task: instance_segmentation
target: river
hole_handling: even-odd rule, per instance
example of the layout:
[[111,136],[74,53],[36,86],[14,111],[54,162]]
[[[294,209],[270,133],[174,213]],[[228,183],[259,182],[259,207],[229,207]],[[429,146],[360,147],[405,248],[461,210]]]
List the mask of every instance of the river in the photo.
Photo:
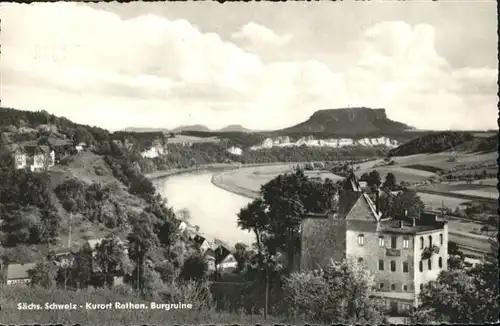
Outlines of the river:
[[189,223],[200,227],[200,232],[206,236],[209,241],[217,238],[224,241],[230,245],[234,245],[237,242],[242,242],[250,245],[254,240],[253,233],[241,230],[237,225],[237,212],[252,200],[221,189],[212,184],[211,180],[213,173],[207,172],[193,172],[175,175],[164,178],[156,179],[152,181],[155,186],[162,196],[168,200],[168,205],[173,207],[177,211],[183,209],[189,210],[191,217]]

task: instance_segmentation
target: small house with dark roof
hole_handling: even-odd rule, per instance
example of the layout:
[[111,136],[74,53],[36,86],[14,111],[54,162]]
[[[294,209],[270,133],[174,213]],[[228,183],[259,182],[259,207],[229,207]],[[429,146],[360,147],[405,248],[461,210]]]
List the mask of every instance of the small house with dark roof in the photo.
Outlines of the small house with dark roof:
[[9,264],[7,268],[7,272],[6,285],[19,285],[28,284],[32,281],[28,271],[34,269],[37,263],[28,263],[26,264]]
[[302,219],[300,256],[298,270],[316,270],[324,268],[333,261],[341,261],[346,258],[364,265],[375,278],[377,289],[376,295],[387,300],[389,309],[402,313],[406,312],[410,307],[418,305],[418,296],[424,284],[436,279],[440,272],[447,269],[447,258],[448,230],[446,222],[438,220],[436,214],[422,213],[419,218],[410,219],[406,216],[382,217],[378,207],[379,191],[375,192],[375,203],[362,189],[352,173],[344,184],[344,189],[340,192],[337,206],[321,214],[309,214]]
[[55,137],[48,137],[45,143],[55,154],[55,160],[60,160],[72,154],[77,152],[78,151],[74,148],[74,144],[70,140],[57,138]]
[[226,245],[222,244],[220,244],[215,250],[215,256],[216,260],[215,261],[217,268],[218,271],[223,273],[228,272],[234,271],[237,267],[238,263],[234,256],[230,250]]
[[208,242],[206,238],[198,234],[197,234],[192,238],[198,250],[203,254],[206,250],[211,249],[210,243]]

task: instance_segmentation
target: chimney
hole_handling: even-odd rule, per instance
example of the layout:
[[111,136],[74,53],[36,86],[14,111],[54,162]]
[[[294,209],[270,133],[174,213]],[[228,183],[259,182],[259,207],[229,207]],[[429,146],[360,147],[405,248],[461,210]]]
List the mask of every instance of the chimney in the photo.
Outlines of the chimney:
[[376,192],[375,204],[376,206],[376,213],[379,214],[380,214],[380,205],[379,200],[380,202],[379,197],[379,189],[377,189]]

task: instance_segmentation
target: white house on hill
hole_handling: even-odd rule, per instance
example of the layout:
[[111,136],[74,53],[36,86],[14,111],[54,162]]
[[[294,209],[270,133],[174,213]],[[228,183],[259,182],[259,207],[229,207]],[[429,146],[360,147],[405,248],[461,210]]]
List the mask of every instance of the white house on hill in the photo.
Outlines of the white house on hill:
[[6,280],[7,285],[18,285],[29,284],[31,281],[28,271],[35,268],[36,264],[34,263],[30,263],[26,264],[12,264],[8,265],[7,270],[7,282]]

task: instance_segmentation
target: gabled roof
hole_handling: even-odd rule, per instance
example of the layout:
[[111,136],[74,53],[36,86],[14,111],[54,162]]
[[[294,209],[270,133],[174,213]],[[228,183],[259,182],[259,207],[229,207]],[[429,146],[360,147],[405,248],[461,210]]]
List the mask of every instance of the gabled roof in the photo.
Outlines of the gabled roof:
[[36,264],[37,263],[29,263],[25,264],[12,264],[8,265],[7,272],[7,279],[24,279],[29,278],[29,276],[28,271],[35,268]]
[[71,141],[64,139],[60,139],[52,137],[47,138],[47,142],[50,146],[54,147],[65,146],[71,146],[73,145]]
[[219,245],[215,250],[215,256],[217,261],[220,262],[224,260],[227,256],[231,254],[231,251],[223,245]]
[[204,243],[206,241],[208,241],[204,237],[198,234],[195,237],[194,235],[193,241],[198,244],[200,245]]
[[348,191],[342,191],[339,196],[339,201],[338,205],[337,218],[345,218],[352,208],[356,203],[358,201],[362,194],[358,192]]
[[102,242],[104,238],[98,238],[100,239],[95,239],[87,240],[87,242],[92,250],[95,250],[98,245]]
[[[380,221],[381,214],[376,212],[376,208],[375,205],[368,195],[363,193],[357,193],[359,194],[356,199],[351,206],[349,210],[343,218],[347,219],[358,220],[360,216],[358,216],[359,212],[359,208],[364,206],[366,215],[363,215],[366,217],[371,216],[373,219],[373,221]],[[358,207],[355,211],[354,207]]]

